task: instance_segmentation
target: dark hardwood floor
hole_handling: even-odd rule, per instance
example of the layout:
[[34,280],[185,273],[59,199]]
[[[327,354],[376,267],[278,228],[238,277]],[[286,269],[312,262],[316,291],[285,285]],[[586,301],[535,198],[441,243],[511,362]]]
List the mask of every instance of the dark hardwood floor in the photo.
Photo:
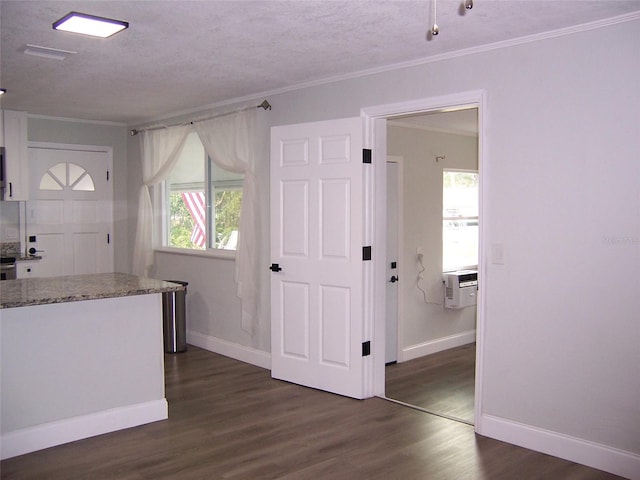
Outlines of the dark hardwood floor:
[[385,369],[385,388],[387,397],[422,408],[428,411],[462,420],[473,425],[474,419],[475,362],[475,343],[473,343],[418,358],[405,362],[389,365]]
[[576,464],[476,435],[470,426],[414,410],[377,398],[358,401],[270,379],[268,371],[190,346],[187,353],[166,356],[166,390],[170,419],[60,446],[3,461],[0,465],[2,479],[88,480],[195,479],[368,479],[492,479],[567,479],[576,480],[613,479],[618,477]]

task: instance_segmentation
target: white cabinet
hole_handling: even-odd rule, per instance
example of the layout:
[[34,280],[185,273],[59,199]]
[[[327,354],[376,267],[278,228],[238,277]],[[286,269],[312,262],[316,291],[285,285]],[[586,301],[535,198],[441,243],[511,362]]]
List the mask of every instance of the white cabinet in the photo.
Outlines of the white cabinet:
[[27,260],[23,261],[16,261],[16,279],[22,279],[29,278],[38,276],[37,273],[39,260]]
[[27,116],[26,112],[22,112],[9,110],[3,110],[3,122],[5,157],[5,181],[4,200],[27,200],[29,192],[28,157]]

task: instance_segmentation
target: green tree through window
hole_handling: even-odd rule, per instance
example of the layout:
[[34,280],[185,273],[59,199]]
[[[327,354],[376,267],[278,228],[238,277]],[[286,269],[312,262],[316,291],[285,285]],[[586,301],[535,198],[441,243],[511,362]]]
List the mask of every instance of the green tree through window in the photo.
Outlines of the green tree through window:
[[165,195],[164,201],[165,217],[164,246],[188,249],[220,249],[235,250],[238,236],[242,198],[243,175],[228,171],[214,164],[207,156],[196,132],[188,136],[183,149],[172,171],[167,178],[164,189]]
[[184,202],[180,193],[172,193],[170,196],[169,242],[170,246],[181,248],[200,248],[192,242],[191,238],[195,223]]
[[229,241],[232,240],[233,233],[238,231],[239,222],[242,197],[242,191],[236,189],[232,190],[217,190],[215,196],[215,225],[216,237],[218,245],[228,245]]

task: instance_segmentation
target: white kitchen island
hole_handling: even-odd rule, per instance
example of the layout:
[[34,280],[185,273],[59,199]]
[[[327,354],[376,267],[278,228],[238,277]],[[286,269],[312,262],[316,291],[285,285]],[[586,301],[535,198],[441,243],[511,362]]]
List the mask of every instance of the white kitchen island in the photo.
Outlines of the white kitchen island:
[[115,273],[47,278],[33,278],[0,282],[0,457],[4,459],[71,441],[169,418],[164,389],[164,357],[162,335],[161,293],[185,289],[182,285],[123,274]]

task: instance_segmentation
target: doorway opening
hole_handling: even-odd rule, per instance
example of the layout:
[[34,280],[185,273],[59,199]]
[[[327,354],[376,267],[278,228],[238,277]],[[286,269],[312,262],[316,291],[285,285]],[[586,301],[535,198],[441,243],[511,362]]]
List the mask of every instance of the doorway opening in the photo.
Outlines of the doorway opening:
[[[483,277],[481,257],[481,190],[476,183],[476,213],[456,212],[456,219],[451,220],[451,212],[444,212],[443,199],[444,171],[480,172],[482,155],[481,121],[482,91],[460,97],[381,107],[364,112],[369,116],[374,149],[383,148],[386,162],[385,171],[379,168],[375,175],[383,175],[387,190],[384,195],[386,218],[384,235],[393,230],[397,231],[397,258],[392,258],[394,249],[385,237],[386,250],[380,261],[385,269],[385,291],[390,285],[397,290],[397,322],[394,358],[384,350],[384,362],[375,359],[374,384],[382,371],[384,397],[408,406],[473,425],[480,403],[483,309],[481,300],[475,305],[462,308],[445,308],[445,264],[451,262],[450,248],[447,261],[443,257],[443,245],[447,240],[448,226],[456,226],[457,242],[475,234],[475,261],[467,261],[463,267],[475,271],[479,285]],[[385,340],[390,345],[388,317],[393,310],[393,297],[385,293],[385,319],[376,318],[376,328],[386,328]],[[393,181],[386,175],[388,166],[400,172],[400,179],[396,182],[398,203],[396,210],[385,202],[394,198]],[[397,269],[393,273],[389,270],[392,265]],[[378,188],[384,182],[377,180]]]
[[[451,302],[444,279],[452,275],[444,272],[478,272],[478,194],[477,107],[447,112],[434,112],[406,117],[397,117],[387,122],[387,231],[387,266],[400,265],[390,276],[387,293],[387,342],[391,344],[395,324],[395,348],[386,351],[385,386],[386,396],[421,409],[471,424],[474,420],[475,339],[477,281],[470,290],[469,305]],[[403,316],[394,318],[394,302]],[[395,169],[401,171],[402,175],[394,174]],[[391,162],[400,157],[402,162]]]

